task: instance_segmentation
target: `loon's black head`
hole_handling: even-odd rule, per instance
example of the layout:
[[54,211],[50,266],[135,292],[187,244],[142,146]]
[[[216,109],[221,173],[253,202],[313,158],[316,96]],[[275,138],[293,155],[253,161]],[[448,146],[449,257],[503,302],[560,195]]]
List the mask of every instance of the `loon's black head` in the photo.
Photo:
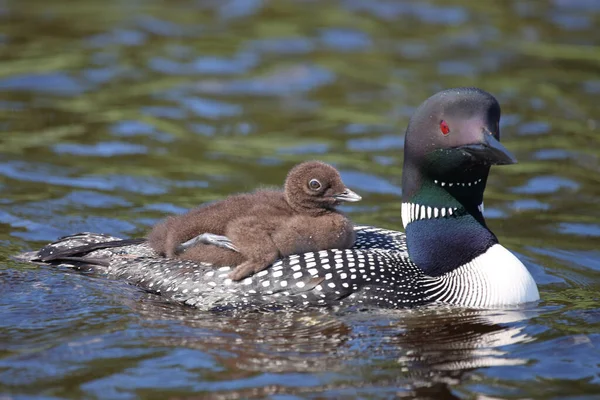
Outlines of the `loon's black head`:
[[482,213],[484,192],[491,165],[513,164],[517,161],[499,141],[499,123],[501,111],[498,102],[491,94],[476,88],[456,88],[440,92],[427,99],[416,111],[410,121],[406,132],[404,153],[402,221],[406,229],[409,254],[414,261],[429,273],[439,273],[450,270],[471,260],[498,241],[486,225]]
[[322,162],[316,161],[309,161],[297,165],[293,168],[289,172],[285,182],[285,198],[292,208],[300,212],[317,213],[333,209],[343,202],[353,202],[361,200],[360,196],[346,187],[343,182],[337,170],[332,166]]
[[492,95],[482,90],[474,88],[456,88],[440,92],[427,99],[417,110],[411,119],[405,137],[405,155],[403,177],[403,202],[435,207],[449,206],[458,207],[457,202],[468,211],[475,209],[482,203],[484,190],[491,165],[516,163],[515,159],[499,141],[499,123],[501,111],[498,103]]

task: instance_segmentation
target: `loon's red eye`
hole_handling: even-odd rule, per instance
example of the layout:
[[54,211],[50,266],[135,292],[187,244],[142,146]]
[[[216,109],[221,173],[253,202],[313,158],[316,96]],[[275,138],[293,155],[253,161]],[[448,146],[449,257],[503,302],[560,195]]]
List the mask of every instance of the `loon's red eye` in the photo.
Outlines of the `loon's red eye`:
[[450,129],[446,121],[442,120],[440,123],[440,129],[443,135],[447,135],[450,133]]

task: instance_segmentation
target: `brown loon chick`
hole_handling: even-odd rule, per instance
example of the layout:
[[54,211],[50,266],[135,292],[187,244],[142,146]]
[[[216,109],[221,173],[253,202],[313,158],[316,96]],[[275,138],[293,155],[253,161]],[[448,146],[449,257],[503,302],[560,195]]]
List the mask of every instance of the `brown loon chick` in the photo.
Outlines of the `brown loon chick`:
[[[360,196],[345,187],[337,170],[328,164],[316,161],[297,164],[289,173],[284,184],[284,191],[262,190],[247,194],[233,195],[222,201],[198,207],[182,215],[169,217],[155,226],[147,237],[151,247],[160,254],[198,262],[206,262],[218,266],[237,266],[230,274],[230,279],[239,280],[264,269],[280,258],[294,254],[331,249],[348,249],[354,244],[355,236],[352,222],[335,208],[343,201],[360,201]],[[187,249],[180,254],[182,247]]]

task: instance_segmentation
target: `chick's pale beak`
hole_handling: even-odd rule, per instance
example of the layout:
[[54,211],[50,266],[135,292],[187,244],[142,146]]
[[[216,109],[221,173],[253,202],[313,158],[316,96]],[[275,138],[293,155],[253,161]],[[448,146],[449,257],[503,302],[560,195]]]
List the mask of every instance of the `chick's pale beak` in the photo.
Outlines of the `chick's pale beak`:
[[340,201],[351,202],[356,202],[362,199],[362,197],[349,189],[346,188],[344,191],[339,194],[333,196],[336,200]]

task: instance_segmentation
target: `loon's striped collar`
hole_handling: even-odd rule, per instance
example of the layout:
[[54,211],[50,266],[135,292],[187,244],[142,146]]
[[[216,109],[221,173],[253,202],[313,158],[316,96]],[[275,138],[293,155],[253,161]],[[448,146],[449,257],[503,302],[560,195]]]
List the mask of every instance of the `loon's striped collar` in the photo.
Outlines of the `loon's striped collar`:
[[[416,204],[414,203],[402,203],[401,208],[401,215],[404,228],[406,228],[408,224],[416,220],[422,219],[443,218],[457,216],[458,211],[458,207],[434,207]],[[482,203],[477,206],[478,210],[482,215],[484,211],[484,205]]]

